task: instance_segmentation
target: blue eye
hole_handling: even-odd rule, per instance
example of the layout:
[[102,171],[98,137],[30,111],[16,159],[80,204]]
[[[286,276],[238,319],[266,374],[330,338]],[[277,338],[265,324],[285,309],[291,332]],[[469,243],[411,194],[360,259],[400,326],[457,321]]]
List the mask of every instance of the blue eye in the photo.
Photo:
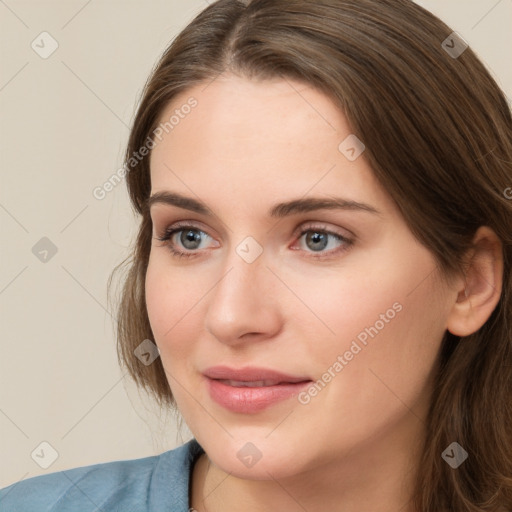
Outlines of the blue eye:
[[[208,238],[212,238],[203,231],[193,226],[174,226],[176,227],[166,230],[163,235],[156,238],[161,242],[165,242],[172,255],[179,257],[189,257],[196,256],[197,254],[189,251],[197,251],[202,241],[202,235]],[[185,251],[180,250],[175,248],[176,243],[171,240],[178,234],[177,238],[182,247],[184,247]]]
[[[299,249],[306,253],[308,257],[319,259],[331,258],[341,252],[347,250],[355,242],[351,239],[347,238],[339,233],[331,231],[324,226],[308,226],[307,229],[303,229],[298,236],[298,241],[305,240]],[[179,258],[189,258],[199,256],[201,251],[212,237],[202,230],[192,225],[181,224],[176,224],[163,231],[165,232],[156,238],[165,244],[173,256]]]
[[318,230],[308,230],[303,232],[302,236],[306,235],[305,236],[305,243],[308,248],[315,252],[323,251],[329,244],[329,241],[334,239],[341,242],[344,240],[340,235]]

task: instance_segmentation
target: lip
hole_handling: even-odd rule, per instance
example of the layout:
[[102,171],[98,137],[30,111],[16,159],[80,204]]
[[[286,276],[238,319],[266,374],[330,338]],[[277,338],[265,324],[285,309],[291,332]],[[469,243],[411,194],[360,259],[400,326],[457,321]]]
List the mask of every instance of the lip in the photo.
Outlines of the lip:
[[[224,366],[214,366],[203,372],[210,396],[215,402],[229,410],[237,413],[252,414],[259,412],[275,404],[298,394],[300,390],[309,385],[312,381],[308,376],[295,376],[276,371],[271,369],[255,367],[248,367],[237,369]],[[266,385],[250,387],[236,384],[254,382],[265,381]],[[239,381],[234,383],[230,383],[225,381]]]

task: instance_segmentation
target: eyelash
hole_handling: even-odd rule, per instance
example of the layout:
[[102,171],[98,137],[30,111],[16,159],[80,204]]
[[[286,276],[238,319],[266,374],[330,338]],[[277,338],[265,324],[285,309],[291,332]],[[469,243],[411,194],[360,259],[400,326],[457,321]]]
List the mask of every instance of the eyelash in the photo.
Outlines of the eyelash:
[[[306,256],[317,260],[329,258],[340,253],[347,251],[355,241],[330,230],[326,226],[314,225],[302,229],[298,235],[298,241],[306,234],[310,232],[330,235],[345,245],[329,251],[316,253],[309,251],[304,251],[312,255]],[[155,238],[166,245],[172,256],[178,258],[192,258],[198,256],[201,250],[194,251],[182,251],[176,250],[171,242],[171,238],[177,233],[188,230],[196,231],[209,236],[205,231],[196,226],[184,223],[177,223],[166,229]]]

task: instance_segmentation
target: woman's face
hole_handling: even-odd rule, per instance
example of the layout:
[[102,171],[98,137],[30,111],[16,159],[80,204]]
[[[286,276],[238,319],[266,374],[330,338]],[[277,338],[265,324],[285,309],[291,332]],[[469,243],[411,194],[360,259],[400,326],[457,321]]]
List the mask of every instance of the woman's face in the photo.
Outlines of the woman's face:
[[[160,118],[167,128],[159,130],[151,156],[151,195],[166,193],[185,197],[180,206],[155,199],[152,203],[153,238],[146,282],[146,298],[150,322],[172,392],[185,421],[214,464],[238,477],[259,479],[290,476],[350,457],[353,462],[364,453],[376,464],[383,449],[405,453],[404,444],[417,442],[426,416],[435,361],[454,296],[439,277],[432,254],[414,238],[385,190],[378,184],[344,116],[326,96],[305,84],[284,80],[253,82],[229,75],[195,87],[176,97]],[[242,371],[252,367],[283,373],[286,377],[260,373],[205,373],[218,366]],[[176,232],[165,243],[156,239],[174,228]],[[170,248],[184,255],[172,255]]]

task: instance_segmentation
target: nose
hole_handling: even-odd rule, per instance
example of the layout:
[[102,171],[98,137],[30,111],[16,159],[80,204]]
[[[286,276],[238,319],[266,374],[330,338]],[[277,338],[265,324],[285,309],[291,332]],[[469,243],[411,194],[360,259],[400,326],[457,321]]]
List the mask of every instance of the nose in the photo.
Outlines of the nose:
[[219,341],[226,344],[235,345],[249,341],[264,340],[275,336],[281,328],[282,324],[279,302],[279,282],[266,265],[262,254],[255,262],[248,263],[235,253],[227,263],[222,277],[209,295],[210,299],[205,319],[205,328]]

